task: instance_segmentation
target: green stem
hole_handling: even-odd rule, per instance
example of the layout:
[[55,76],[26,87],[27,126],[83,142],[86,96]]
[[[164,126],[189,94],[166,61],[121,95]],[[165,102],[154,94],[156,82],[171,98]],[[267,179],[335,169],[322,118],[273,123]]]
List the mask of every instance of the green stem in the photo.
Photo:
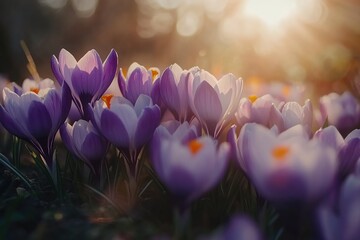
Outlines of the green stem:
[[174,208],[174,218],[175,230],[174,239],[179,240],[184,239],[188,239],[187,237],[189,234],[189,228],[190,224],[191,214],[190,208],[186,208],[180,207],[179,206]]

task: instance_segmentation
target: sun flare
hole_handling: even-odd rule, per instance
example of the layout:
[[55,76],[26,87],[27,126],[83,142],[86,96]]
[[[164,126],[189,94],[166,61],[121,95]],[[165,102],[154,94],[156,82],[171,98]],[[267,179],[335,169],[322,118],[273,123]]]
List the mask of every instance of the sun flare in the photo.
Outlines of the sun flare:
[[261,0],[246,0],[244,8],[245,13],[249,16],[257,18],[265,24],[269,26],[273,26],[277,25],[295,12],[296,8],[296,0],[271,0],[267,1]]

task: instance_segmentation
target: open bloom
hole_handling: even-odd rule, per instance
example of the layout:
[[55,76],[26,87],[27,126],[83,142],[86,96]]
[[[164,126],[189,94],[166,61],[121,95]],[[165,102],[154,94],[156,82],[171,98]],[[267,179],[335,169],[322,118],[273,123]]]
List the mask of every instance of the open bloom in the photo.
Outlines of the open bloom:
[[152,163],[156,172],[160,179],[165,185],[175,198],[175,199],[182,208],[217,184],[225,172],[229,153],[229,144],[223,143],[219,146],[213,138],[209,136],[205,136],[185,141],[163,133],[164,129],[158,128],[154,134],[152,146]]
[[72,125],[65,123],[61,126],[60,131],[61,137],[64,143],[68,150],[74,154],[79,158],[88,163],[92,166],[95,173],[99,173],[101,160],[104,158],[107,148],[108,142],[99,134],[91,123],[84,120],[79,120]]
[[339,239],[346,240],[351,240],[360,239],[360,176],[358,175],[352,174],[345,180],[339,192],[335,198],[334,204],[324,204],[319,207],[318,212],[319,228],[322,239],[327,240],[335,240]]
[[246,123],[255,122],[253,123],[258,123],[262,125],[270,127],[269,124],[270,116],[270,112],[273,104],[277,102],[271,95],[267,94],[266,95],[259,97],[252,95],[247,98],[243,98],[241,99],[236,113],[235,114],[238,123],[241,127]]
[[93,111],[93,121],[99,131],[113,144],[120,149],[125,149],[131,152],[138,152],[146,144],[150,141],[156,128],[160,123],[161,114],[158,106],[153,104],[151,99],[149,96],[141,94],[136,101],[134,105],[129,101],[122,97],[105,98],[96,102]]
[[78,62],[71,53],[64,49],[61,49],[59,56],[59,61],[54,55],[51,60],[51,66],[54,74],[60,84],[63,84],[64,80],[69,85],[75,105],[77,106],[81,114],[85,119],[89,118],[87,110],[89,102],[91,105],[102,96],[113,80],[117,69],[117,54],[115,50],[112,50],[103,64],[101,58],[95,50],[89,50]]
[[15,83],[12,83],[13,91],[19,95],[23,94],[24,93],[32,91],[33,92],[37,93],[41,89],[51,88],[55,88],[55,86],[54,81],[48,78],[43,79],[39,81],[38,81],[28,78],[24,80],[21,87]]
[[345,92],[341,95],[335,93],[331,93],[320,98],[320,109],[321,117],[320,121],[322,125],[327,118],[328,125],[334,125],[338,129],[340,133],[346,136],[351,131],[359,126],[360,122],[360,105],[356,98],[349,92]]
[[344,139],[340,133],[335,127],[331,125],[323,129],[318,130],[313,137],[318,139],[325,144],[332,148],[337,152],[339,164],[339,176],[340,180],[344,180],[348,174],[353,173],[355,169],[355,165],[360,157],[360,130],[356,129],[347,135]]
[[313,110],[312,105],[310,100],[308,98],[303,106],[296,102],[288,102],[278,107],[274,105],[272,106],[270,114],[270,126],[276,125],[281,132],[292,127],[298,124],[302,124],[311,136],[312,130],[313,114]]
[[165,70],[162,74],[159,83],[161,98],[166,107],[171,111],[175,118],[180,121],[189,121],[193,116],[192,112],[189,106],[188,91],[188,85],[189,79],[193,78],[192,74],[188,71],[182,69],[178,64],[174,64],[165,69]]
[[241,78],[239,79],[230,73],[225,75],[218,80],[208,72],[204,70],[200,70],[194,73],[194,78],[189,80],[189,102],[192,110],[201,123],[206,132],[211,135],[217,137],[226,124],[233,118],[239,102],[240,100],[243,82]]
[[[253,129],[259,124],[255,123],[246,123],[241,129],[239,136],[236,135],[236,126],[234,125],[231,127],[228,133],[227,139],[231,147],[232,156],[237,162],[245,173],[248,171],[247,163],[246,161],[250,158],[245,155],[249,153],[245,149],[248,148],[248,142],[250,137],[251,139]],[[279,129],[274,125],[270,130],[274,135],[278,136],[278,138],[282,140],[294,138],[302,138],[308,140],[309,136],[305,129],[302,125],[297,125],[279,134]]]
[[308,136],[302,133],[295,128],[292,128],[278,135],[272,131],[258,124],[246,124],[242,129],[240,135],[244,134],[243,139],[242,155],[246,172],[257,189],[263,196],[272,201],[279,202],[299,201],[300,202],[312,202],[317,200],[323,196],[333,185],[337,170],[337,165],[336,152],[316,139],[308,140]]
[[173,138],[183,142],[187,142],[200,136],[201,134],[201,130],[198,121],[193,121],[190,123],[186,121],[182,123],[176,120],[169,120],[171,121],[163,122],[156,130],[156,134],[157,136],[153,138],[153,145],[155,140],[160,140],[163,138]]
[[55,88],[49,88],[33,90],[19,95],[7,88],[3,89],[4,105],[0,107],[0,120],[4,127],[11,133],[31,143],[40,153],[44,158],[48,165],[51,165],[52,159],[54,138],[56,133],[61,125],[65,120],[69,111],[71,103],[70,91],[67,84],[63,84],[60,94]]
[[122,95],[134,104],[138,98],[140,94],[147,95],[151,97],[154,103],[160,106],[160,101],[159,82],[158,80],[160,76],[160,70],[157,68],[151,68],[147,69],[143,66],[140,65],[134,61],[126,72],[121,67],[118,76],[118,82]]

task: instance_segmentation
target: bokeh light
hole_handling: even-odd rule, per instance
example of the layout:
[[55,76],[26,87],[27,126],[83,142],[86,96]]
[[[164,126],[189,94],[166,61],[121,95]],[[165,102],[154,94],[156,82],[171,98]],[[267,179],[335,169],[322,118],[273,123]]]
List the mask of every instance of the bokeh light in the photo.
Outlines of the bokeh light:
[[319,93],[324,94],[334,89],[340,92],[353,86],[360,64],[360,24],[360,3],[355,0],[271,0],[267,1],[253,0],[184,0],[102,0],[38,0],[39,5],[20,1],[12,4],[0,3],[0,26],[3,37],[0,72],[11,79],[15,78],[20,80],[28,75],[26,71],[26,60],[19,43],[23,39],[28,45],[42,75],[51,76],[51,71],[48,66],[49,56],[58,52],[63,47],[72,51],[78,57],[88,50],[95,47],[103,57],[110,48],[115,48],[119,53],[121,66],[128,66],[135,61],[148,66],[158,66],[161,70],[175,62],[187,69],[196,65],[209,71],[218,76],[230,72],[247,80],[254,77],[266,82],[279,81],[289,84],[313,84]]
[[245,0],[244,13],[247,15],[255,17],[259,19],[264,23],[270,26],[273,26],[278,24],[282,21],[294,14],[296,10],[296,0],[274,0],[270,1],[254,0]]

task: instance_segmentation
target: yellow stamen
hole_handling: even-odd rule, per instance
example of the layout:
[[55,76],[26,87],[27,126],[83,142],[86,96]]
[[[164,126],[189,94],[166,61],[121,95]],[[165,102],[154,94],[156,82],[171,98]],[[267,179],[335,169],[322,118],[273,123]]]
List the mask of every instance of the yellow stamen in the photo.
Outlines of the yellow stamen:
[[272,151],[272,155],[275,159],[276,161],[281,162],[285,160],[287,155],[288,155],[290,151],[289,147],[285,146],[276,146]]
[[289,97],[291,91],[291,87],[286,85],[282,87],[282,95],[285,97]]
[[255,95],[251,95],[247,98],[249,99],[251,103],[254,103],[257,99],[258,97]]
[[150,69],[152,76],[152,80],[155,80],[156,78],[159,74],[159,72],[155,69]]
[[106,94],[101,97],[101,98],[104,102],[108,108],[110,108],[111,102],[111,100],[113,96],[113,94]]
[[195,139],[193,140],[191,140],[188,144],[188,146],[192,154],[194,155],[199,151],[200,151],[203,146],[204,145],[197,140]]
[[34,94],[38,94],[40,90],[39,88],[30,88],[30,91],[36,93]]
[[127,68],[121,68],[121,71],[124,77],[126,78],[128,70]]

